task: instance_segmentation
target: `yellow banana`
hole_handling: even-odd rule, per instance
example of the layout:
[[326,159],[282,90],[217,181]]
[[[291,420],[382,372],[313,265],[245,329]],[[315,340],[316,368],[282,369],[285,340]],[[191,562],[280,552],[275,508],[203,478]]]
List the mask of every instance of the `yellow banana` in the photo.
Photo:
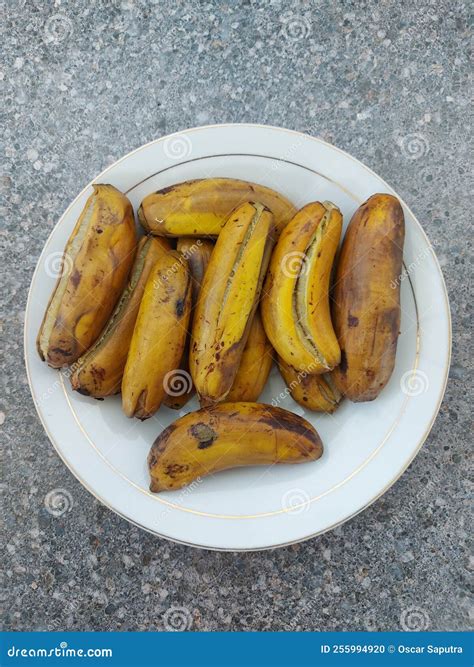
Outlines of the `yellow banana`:
[[125,286],[128,274],[133,263],[137,242],[133,210],[129,200],[112,185],[94,185],[94,192],[88,199],[82,212],[66,245],[62,261],[61,275],[49,302],[37,339],[37,346],[40,357],[55,369],[72,364],[91,346],[100,334]]
[[229,178],[210,178],[183,182],[163,189],[149,195],[143,201],[138,212],[139,221],[147,231],[153,234],[176,237],[183,236],[218,236],[225,222],[235,208],[248,201],[260,202],[274,213],[277,235],[297,211],[290,201],[275,191],[265,186],[241,180]]
[[334,384],[331,373],[317,375],[303,371],[297,371],[292,367],[279,358],[278,364],[280,372],[293,399],[303,407],[313,411],[331,413],[336,410],[341,400],[342,396]]
[[230,391],[226,398],[227,402],[235,402],[239,401],[250,402],[257,401],[265,386],[273,363],[273,349],[265,333],[261,319],[259,308],[255,313],[237,373]]
[[149,276],[141,303],[124,371],[122,385],[122,404],[125,414],[130,417],[135,416],[140,419],[147,419],[159,408],[165,396],[168,383],[181,360],[186,339],[191,306],[191,283],[186,261],[177,251],[170,251],[159,258]]
[[[177,249],[187,261],[191,275],[192,285],[192,306],[195,306],[205,271],[211,255],[214,245],[211,241],[189,237],[178,238]],[[187,341],[181,362],[180,367],[167,383],[168,391],[163,401],[166,406],[173,409],[181,409],[194,394],[194,388],[189,371],[189,342],[190,334],[188,334]],[[192,310],[188,328],[191,329],[193,316]]]
[[212,241],[204,239],[197,239],[194,237],[184,237],[177,240],[177,250],[182,253],[188,264],[192,280],[192,302],[194,307],[197,303],[197,300],[205,272],[207,268],[214,246]]
[[178,368],[171,371],[166,382],[166,392],[163,400],[163,404],[172,409],[179,410],[191,399],[195,392],[191,376],[189,372],[189,334],[183,354]]
[[398,199],[390,194],[380,193],[373,195],[356,210],[348,226],[338,260],[334,291],[333,310],[334,325],[341,348],[341,362],[334,374],[334,379],[340,391],[352,401],[357,402],[374,400],[388,383],[394,369],[401,314],[400,287],[403,264],[403,247],[405,235],[405,225],[403,209]]
[[283,231],[273,253],[263,293],[261,309],[265,330],[273,346],[283,360],[298,370],[308,370],[316,374],[329,371],[340,362],[340,350],[331,320],[329,301],[329,285],[332,266],[342,230],[342,216],[338,208],[329,202],[307,204],[300,210]]
[[190,371],[203,406],[224,400],[231,388],[237,372],[252,320],[259,298],[273,243],[273,215],[261,204],[245,203],[232,213],[218,238],[203,280],[194,316],[190,353]]
[[166,239],[148,236],[141,239],[138,247],[135,261],[131,271],[129,281],[106,326],[98,339],[90,349],[75,363],[71,383],[73,388],[83,394],[92,396],[97,398],[119,393],[124,369],[140,304],[147,279],[157,260],[162,254],[168,252],[170,248]]
[[179,419],[163,431],[155,441],[148,456],[148,463],[151,479],[150,490],[154,492],[179,489],[196,479],[228,468],[253,465],[271,465],[277,463],[302,463],[316,460],[321,457],[323,450],[321,439],[312,425],[301,417],[280,408],[257,403],[237,402],[218,404],[209,409],[203,409],[190,413]]

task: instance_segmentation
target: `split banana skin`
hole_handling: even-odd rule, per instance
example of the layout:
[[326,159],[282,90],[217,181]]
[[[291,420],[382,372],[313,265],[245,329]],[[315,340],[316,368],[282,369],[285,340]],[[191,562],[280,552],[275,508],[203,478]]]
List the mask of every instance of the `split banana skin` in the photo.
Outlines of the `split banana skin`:
[[234,210],[219,235],[204,276],[197,303],[191,337],[190,360],[190,371],[203,406],[209,406],[225,399],[233,386],[258,302],[274,241],[274,219],[272,213],[261,204],[245,203]]
[[193,316],[204,274],[207,268],[214,245],[212,241],[192,238],[193,237],[182,237],[177,240],[177,249],[188,262],[192,285],[192,309],[188,329],[187,338],[180,365],[180,371],[170,376],[168,384],[168,392],[163,402],[166,406],[176,410],[181,409],[196,392],[189,371],[189,356],[190,334],[192,327]]
[[332,202],[311,202],[298,211],[287,198],[265,186],[227,177],[189,181],[167,187],[144,198],[137,215],[146,235],[138,239],[132,205],[126,197],[111,185],[95,185],[66,245],[62,270],[45,312],[37,340],[38,353],[52,368],[70,367],[71,386],[80,393],[100,399],[120,392],[125,415],[143,420],[155,414],[162,404],[179,410],[196,391],[202,408],[175,421],[158,436],[148,456],[152,492],[179,489],[198,478],[233,467],[279,463],[301,463],[317,460],[323,453],[322,441],[313,426],[303,418],[277,406],[258,403],[275,360],[292,399],[310,411],[334,413],[344,396],[355,402],[374,400],[387,383],[393,371],[400,323],[400,281],[405,220],[399,201],[389,194],[374,194],[355,212],[335,262],[342,231],[342,214]]

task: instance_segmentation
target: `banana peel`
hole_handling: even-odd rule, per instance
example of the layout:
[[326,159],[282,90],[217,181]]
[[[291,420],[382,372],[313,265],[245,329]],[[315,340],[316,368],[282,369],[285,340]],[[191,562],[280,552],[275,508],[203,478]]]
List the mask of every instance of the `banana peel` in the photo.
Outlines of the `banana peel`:
[[191,306],[191,281],[186,260],[177,251],[170,251],[159,258],[148,278],[139,310],[124,371],[122,383],[122,407],[128,417],[136,417],[143,420],[152,416],[161,405],[173,376],[181,361],[186,340]]
[[302,371],[297,371],[280,358],[278,361],[279,370],[292,397],[297,403],[303,407],[312,411],[328,413],[333,413],[339,405],[342,398],[342,395],[337,388],[332,378],[332,373],[316,375]]
[[176,421],[163,431],[155,441],[148,456],[148,465],[151,478],[150,491],[155,492],[179,489],[203,477],[225,469],[242,466],[290,463],[294,464],[314,461],[321,457],[323,450],[321,439],[312,425],[301,417],[278,407],[250,402],[236,402],[220,404],[188,414]]
[[263,279],[265,275],[274,241],[274,230],[273,215],[262,204],[244,203],[232,213],[218,238],[203,280],[194,316],[190,352],[190,371],[203,407],[224,400],[231,389],[237,373],[252,321],[259,300]]
[[394,368],[401,316],[400,295],[405,229],[403,208],[397,198],[384,192],[372,196],[356,211],[349,224],[342,246],[338,261],[334,288],[333,309],[334,326],[341,348],[341,363],[334,373],[334,380],[339,390],[353,402],[374,400],[388,383]]
[[329,300],[329,292],[331,272],[342,229],[342,216],[338,208],[330,202],[314,202],[303,207],[284,229],[273,252],[263,292],[261,307],[263,322],[267,336],[280,357],[288,364],[299,370],[318,374],[326,372],[337,366],[340,360],[340,350],[331,319]]
[[138,211],[138,217],[141,224],[148,233],[173,237],[190,236],[205,237],[219,235],[226,221],[234,209],[247,201],[260,202],[272,212],[275,218],[276,234],[278,235],[295,213],[296,209],[289,200],[277,192],[265,186],[242,180],[229,178],[208,178],[188,181],[167,187],[145,197]]
[[54,368],[60,368],[72,364],[93,344],[102,331],[124,288],[134,259],[137,243],[133,210],[128,198],[111,185],[99,184],[93,186],[94,192],[88,199],[83,210],[65,247],[61,273],[46,310],[37,338],[37,349],[41,358]]
[[226,398],[226,402],[253,402],[257,401],[264,388],[273,364],[273,349],[265,333],[258,308],[255,313],[237,373],[230,391]]
[[192,280],[192,301],[194,307],[197,303],[199,293],[206,269],[209,263],[212,252],[214,248],[214,244],[212,240],[192,237],[184,237],[177,240],[177,250],[182,253],[183,257],[187,260]]
[[71,377],[71,386],[79,393],[97,398],[102,398],[120,392],[123,373],[140,304],[149,275],[159,257],[171,249],[166,239],[148,236],[141,239],[138,247],[135,261],[131,271],[129,281],[106,326],[98,339],[94,344],[74,365],[74,371]]
[[196,305],[204,274],[208,264],[214,245],[212,241],[190,237],[178,238],[177,249],[187,261],[192,280],[192,309],[189,322],[189,331],[180,366],[172,378],[168,386],[168,392],[163,401],[166,406],[175,410],[179,410],[188,402],[195,392],[191,376],[189,372],[189,356],[190,334],[193,317],[193,310]]

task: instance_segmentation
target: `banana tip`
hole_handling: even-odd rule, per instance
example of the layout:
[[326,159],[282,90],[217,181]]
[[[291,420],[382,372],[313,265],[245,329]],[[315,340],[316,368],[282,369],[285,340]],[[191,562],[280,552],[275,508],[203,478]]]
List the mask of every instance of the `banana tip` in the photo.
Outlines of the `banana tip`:
[[149,490],[154,493],[157,493],[163,490],[160,484],[156,480],[152,479],[151,484],[150,482]]

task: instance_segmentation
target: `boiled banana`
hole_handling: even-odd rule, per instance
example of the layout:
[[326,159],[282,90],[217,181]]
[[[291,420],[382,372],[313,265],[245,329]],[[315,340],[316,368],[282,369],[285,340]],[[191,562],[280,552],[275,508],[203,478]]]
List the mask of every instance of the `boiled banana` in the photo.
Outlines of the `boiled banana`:
[[260,202],[274,213],[277,233],[281,231],[296,212],[292,203],[277,192],[265,186],[241,180],[229,178],[210,178],[183,182],[163,189],[145,197],[138,211],[139,221],[146,230],[152,234],[176,237],[183,236],[217,236],[233,209],[248,201]]
[[[192,285],[192,307],[195,307],[201,285],[214,245],[211,241],[189,237],[178,238],[177,249],[187,261],[191,275]],[[182,408],[194,394],[194,388],[189,371],[189,353],[190,331],[189,332],[182,359],[179,368],[168,383],[168,391],[163,401],[166,406],[177,410]],[[192,327],[193,311],[192,309],[189,324],[189,331]]]
[[336,410],[342,398],[341,394],[337,388],[332,378],[332,373],[316,375],[302,371],[297,371],[280,358],[278,362],[280,372],[292,397],[299,405],[312,411],[332,413]]
[[147,236],[142,238],[139,244],[134,264],[131,271],[129,281],[106,326],[98,339],[94,344],[74,365],[74,371],[71,377],[72,388],[83,394],[98,398],[119,393],[124,369],[140,304],[148,277],[159,257],[170,249],[169,244],[165,238]]
[[111,185],[93,185],[94,192],[88,199],[82,212],[66,245],[62,261],[61,273],[46,310],[37,340],[37,348],[41,358],[54,368],[59,368],[73,363],[93,344],[101,332],[125,286],[134,258],[137,242],[133,210],[128,198]]
[[272,214],[261,204],[244,203],[232,213],[218,238],[203,280],[194,316],[190,353],[190,372],[203,406],[224,400],[234,383],[252,320],[260,295],[263,280],[268,264],[273,244],[274,227]]
[[182,253],[188,264],[191,275],[192,283],[192,302],[194,307],[197,303],[197,300],[206,269],[210,260],[211,255],[214,248],[214,243],[208,239],[197,239],[193,237],[184,237],[177,240],[177,250]]
[[177,251],[170,251],[158,259],[147,281],[137,318],[122,380],[122,404],[125,414],[130,417],[134,416],[142,420],[150,417],[161,405],[173,376],[181,361],[185,344],[191,307],[191,282],[186,260]]
[[227,402],[236,402],[240,401],[249,402],[257,401],[265,386],[273,363],[273,349],[264,331],[259,309],[255,313],[237,373],[230,391],[226,398]]
[[306,204],[284,229],[273,252],[263,294],[261,307],[264,326],[268,337],[281,358],[296,369],[316,374],[326,372],[335,367],[340,361],[340,350],[331,320],[329,301],[329,285],[332,265],[339,241],[342,227],[342,216],[338,208],[330,202]]
[[334,372],[334,380],[340,391],[352,401],[369,401],[375,399],[390,379],[394,366],[401,318],[400,291],[403,247],[405,230],[403,209],[398,199],[390,194],[375,194],[357,209],[348,226],[338,262],[335,282],[333,310],[334,325],[341,348],[341,364]]
[[155,441],[148,456],[148,463],[151,479],[150,490],[154,492],[179,489],[196,479],[232,467],[255,465],[271,465],[277,463],[301,463],[313,461],[321,457],[323,450],[321,439],[312,425],[301,417],[280,408],[257,403],[237,402],[218,404],[209,409],[202,409],[188,414],[174,422],[161,433]]

